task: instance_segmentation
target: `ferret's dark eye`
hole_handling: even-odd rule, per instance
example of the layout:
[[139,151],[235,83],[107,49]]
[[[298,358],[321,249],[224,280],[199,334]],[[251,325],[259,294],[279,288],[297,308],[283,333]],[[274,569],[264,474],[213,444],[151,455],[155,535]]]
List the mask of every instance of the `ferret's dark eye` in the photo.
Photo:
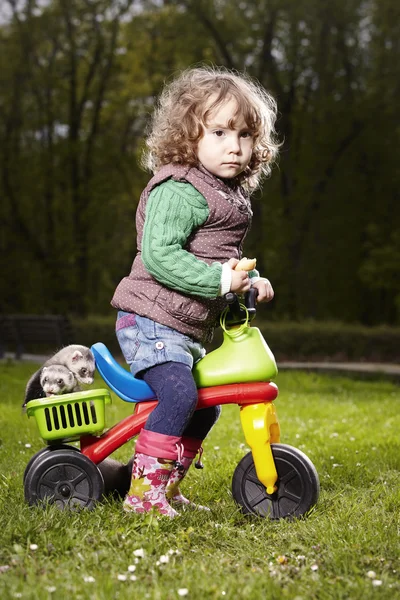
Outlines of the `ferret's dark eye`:
[[62,379],[58,379],[57,382],[59,386],[65,385],[64,384],[64,380]]
[[87,370],[86,368],[82,368],[80,371],[80,373],[82,376],[87,374]]
[[48,377],[46,377],[43,379],[44,383],[47,383],[48,381]]

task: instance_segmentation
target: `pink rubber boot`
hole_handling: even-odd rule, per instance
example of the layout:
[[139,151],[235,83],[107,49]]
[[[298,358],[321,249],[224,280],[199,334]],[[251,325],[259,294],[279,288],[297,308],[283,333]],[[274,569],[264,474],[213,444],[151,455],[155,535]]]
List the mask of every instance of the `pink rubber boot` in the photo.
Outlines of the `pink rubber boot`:
[[[194,503],[185,497],[180,491],[179,486],[186,475],[195,457],[199,451],[202,452],[201,448],[202,440],[192,438],[184,437],[181,442],[180,449],[178,452],[178,459],[177,464],[171,472],[166,491],[166,498],[173,503],[179,505],[189,506],[196,509],[210,511],[208,507]],[[200,467],[198,468],[203,468],[199,461]]]
[[176,463],[177,453],[181,438],[176,436],[168,436],[143,429],[139,435],[136,445],[136,450],[133,463],[131,485],[123,504],[124,510],[128,512],[143,513],[149,512],[154,509],[160,514],[173,518],[178,514],[170,505],[166,497],[166,486]]

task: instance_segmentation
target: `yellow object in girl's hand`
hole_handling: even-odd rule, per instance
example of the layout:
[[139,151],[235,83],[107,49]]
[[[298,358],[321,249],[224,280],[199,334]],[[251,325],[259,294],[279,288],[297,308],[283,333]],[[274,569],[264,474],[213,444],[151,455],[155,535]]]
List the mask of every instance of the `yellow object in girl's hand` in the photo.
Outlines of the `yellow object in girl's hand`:
[[250,271],[254,269],[256,265],[256,258],[250,259],[243,257],[238,263],[235,268],[234,270],[239,271]]

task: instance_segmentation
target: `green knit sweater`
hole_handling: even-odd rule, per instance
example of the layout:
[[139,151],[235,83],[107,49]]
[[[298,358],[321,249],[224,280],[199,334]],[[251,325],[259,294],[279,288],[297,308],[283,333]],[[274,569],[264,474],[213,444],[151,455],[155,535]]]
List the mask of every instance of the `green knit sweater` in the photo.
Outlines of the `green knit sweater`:
[[[184,182],[179,182],[169,179],[152,190],[147,201],[145,221],[142,242],[142,260],[149,273],[159,282],[182,293],[210,298],[214,298],[219,294],[222,271],[222,263],[215,262],[209,265],[184,249],[188,239],[193,231],[203,226],[209,215],[209,208],[206,200],[191,184]],[[254,270],[249,274],[252,278],[258,276],[258,272]]]

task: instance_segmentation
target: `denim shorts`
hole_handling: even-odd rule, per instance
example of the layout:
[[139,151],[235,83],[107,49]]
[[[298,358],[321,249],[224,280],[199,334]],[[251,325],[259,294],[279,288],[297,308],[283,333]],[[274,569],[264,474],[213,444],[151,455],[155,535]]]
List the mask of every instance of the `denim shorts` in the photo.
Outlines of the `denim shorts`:
[[119,310],[116,325],[116,333],[120,347],[134,377],[142,371],[156,365],[171,361],[183,363],[191,368],[199,360],[205,356],[205,350],[201,344],[188,336],[181,333],[176,330],[139,315]]

